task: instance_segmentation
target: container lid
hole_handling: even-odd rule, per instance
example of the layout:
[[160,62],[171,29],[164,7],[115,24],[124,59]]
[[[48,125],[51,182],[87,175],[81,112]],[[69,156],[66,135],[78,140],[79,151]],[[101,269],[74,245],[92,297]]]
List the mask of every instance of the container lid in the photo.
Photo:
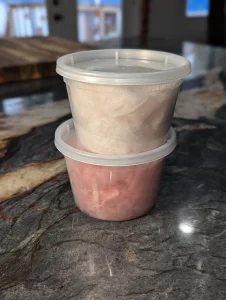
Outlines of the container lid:
[[66,78],[82,82],[99,84],[120,85],[133,85],[156,84],[160,84],[183,79],[191,73],[191,64],[187,59],[181,56],[165,52],[147,50],[125,49],[110,49],[106,50],[95,50],[72,53],[61,57],[57,60],[57,65],[56,72]]
[[57,129],[55,133],[55,146],[63,155],[68,157],[74,160],[86,163],[95,165],[110,166],[127,166],[134,165],[143,164],[163,158],[171,153],[175,149],[176,145],[176,136],[175,132],[172,128],[170,129],[167,142],[162,146],[150,151],[135,154],[123,155],[103,155],[90,152],[83,151],[71,146],[66,143],[72,137],[76,137],[76,133],[74,123],[72,118],[60,125]]

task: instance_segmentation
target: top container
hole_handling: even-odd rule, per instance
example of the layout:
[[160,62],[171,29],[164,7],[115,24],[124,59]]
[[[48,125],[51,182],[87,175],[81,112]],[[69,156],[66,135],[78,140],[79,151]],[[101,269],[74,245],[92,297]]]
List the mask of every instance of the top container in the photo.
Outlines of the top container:
[[166,141],[171,124],[179,88],[182,81],[190,72],[190,64],[188,60],[178,55],[156,51],[140,50],[112,49],[110,50],[98,50],[79,52],[66,55],[57,60],[57,73],[63,76],[67,87],[73,117],[80,143],[90,151],[102,154],[119,155],[149,151],[163,145]]

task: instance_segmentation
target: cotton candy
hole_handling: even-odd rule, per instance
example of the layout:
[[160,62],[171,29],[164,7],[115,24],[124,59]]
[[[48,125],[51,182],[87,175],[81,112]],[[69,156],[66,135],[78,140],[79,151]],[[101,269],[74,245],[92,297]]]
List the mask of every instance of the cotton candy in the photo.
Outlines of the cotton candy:
[[[72,189],[77,206],[84,212],[93,217],[105,220],[118,221],[133,219],[145,214],[152,208],[155,202],[164,163],[164,159],[162,159],[141,165],[113,167],[107,166],[100,166],[79,162],[67,157],[65,157]],[[66,142],[72,146],[84,150],[84,147],[76,142],[76,137],[72,138]]]
[[96,153],[114,155],[119,155],[143,152],[152,150],[162,145],[166,142],[170,128],[178,91],[179,81],[167,86],[163,85],[153,86],[113,86],[99,85],[84,83],[78,83],[75,81],[70,81],[67,85],[73,116],[78,138],[85,148]]

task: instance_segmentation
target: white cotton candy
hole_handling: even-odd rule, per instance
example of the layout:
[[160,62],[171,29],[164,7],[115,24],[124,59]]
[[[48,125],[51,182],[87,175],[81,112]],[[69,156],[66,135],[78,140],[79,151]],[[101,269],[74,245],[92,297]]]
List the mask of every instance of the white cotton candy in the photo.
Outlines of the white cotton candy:
[[84,83],[79,83],[75,81],[70,81],[67,84],[72,111],[78,138],[85,148],[90,151],[102,154],[116,155],[142,152],[151,150],[162,145],[166,142],[168,132],[170,128],[178,91],[179,82],[175,82],[167,86],[163,85],[149,86],[109,86]]

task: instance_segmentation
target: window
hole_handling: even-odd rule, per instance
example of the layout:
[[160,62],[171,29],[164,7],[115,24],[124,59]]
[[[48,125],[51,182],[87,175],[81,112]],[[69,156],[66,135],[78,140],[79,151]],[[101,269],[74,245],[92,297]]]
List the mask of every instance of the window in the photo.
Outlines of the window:
[[90,42],[100,40],[106,40],[112,38],[116,38],[120,37],[121,33],[121,0],[77,0],[78,6],[78,37],[79,41],[84,42]]
[[47,12],[45,0],[0,0],[0,37],[7,37],[12,36],[19,37],[42,36],[47,36],[49,33],[48,27]]
[[209,0],[187,0],[186,3],[186,11],[185,13],[187,17],[205,17],[209,15]]

